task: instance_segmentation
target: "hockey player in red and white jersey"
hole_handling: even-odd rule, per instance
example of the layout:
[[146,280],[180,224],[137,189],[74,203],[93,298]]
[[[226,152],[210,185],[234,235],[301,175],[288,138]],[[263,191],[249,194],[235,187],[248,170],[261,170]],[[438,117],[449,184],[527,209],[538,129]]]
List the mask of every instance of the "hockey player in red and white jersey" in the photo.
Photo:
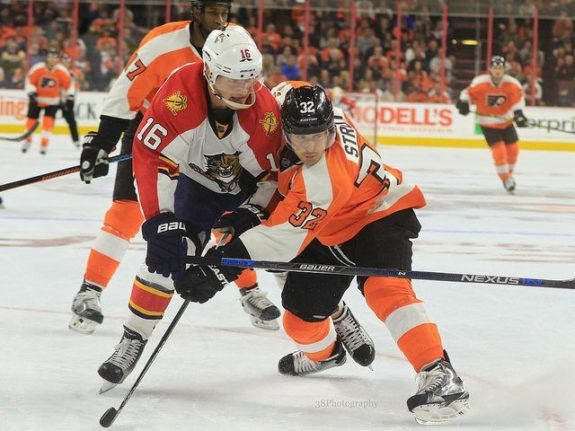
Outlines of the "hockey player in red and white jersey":
[[134,367],[155,327],[162,317],[173,295],[173,282],[185,272],[187,255],[200,255],[209,239],[211,229],[224,213],[245,209],[255,217],[238,217],[230,221],[237,235],[257,224],[276,193],[277,183],[274,179],[281,140],[278,105],[268,89],[261,84],[262,56],[248,32],[240,26],[229,26],[223,30],[214,30],[207,38],[202,52],[203,62],[190,63],[176,70],[157,92],[136,133],[133,146],[134,170],[140,201],[146,221],[142,226],[143,237],[147,242],[146,260],[135,279],[134,288],[138,290],[144,310],[131,304],[131,315],[124,325],[124,333],[113,354],[100,366],[98,373],[107,383],[105,388],[122,382]]
[[[173,70],[187,63],[201,61],[201,52],[206,36],[213,30],[223,28],[228,22],[231,0],[192,0],[192,21],[173,22],[155,28],[145,36],[105,99],[98,131],[86,134],[80,160],[82,180],[89,184],[95,178],[106,175],[108,171],[108,154],[112,151],[122,134],[121,154],[130,154],[135,132],[154,95]],[[116,173],[112,204],[106,213],[103,224],[90,252],[82,284],[72,303],[73,315],[69,323],[69,328],[82,334],[91,334],[103,320],[100,298],[115,273],[129,246],[130,242],[140,230],[143,220],[134,184],[132,161],[119,163]],[[275,319],[265,320],[280,311],[259,288],[255,271],[247,269],[236,283],[240,289],[242,306],[249,315],[253,325],[267,329],[276,329],[280,327]],[[148,308],[145,292],[135,284],[129,306],[133,312],[155,315],[156,311]],[[243,212],[247,218],[251,215],[246,208]]]
[[[284,197],[266,221],[236,238],[224,247],[209,250],[206,256],[217,265],[221,257],[263,260],[305,262],[313,264],[392,268],[410,271],[412,257],[412,239],[417,237],[421,227],[413,209],[425,206],[425,199],[419,188],[404,182],[400,171],[384,164],[376,147],[363,138],[350,119],[339,109],[333,109],[324,91],[318,86],[302,86],[288,91],[280,112],[285,145],[280,156],[279,191]],[[408,399],[407,406],[420,424],[433,424],[447,422],[467,411],[469,396],[443,348],[439,331],[422,301],[416,297],[409,279],[382,277],[358,277],[358,286],[375,315],[384,322],[401,351],[417,373],[418,388],[416,394]],[[355,277],[309,273],[289,272],[282,293],[282,302],[284,309],[283,325],[286,332],[296,343],[299,350],[280,358],[279,373],[296,376],[307,375],[343,365],[346,360],[346,353],[332,323],[330,315]],[[208,300],[238,274],[240,270],[229,266],[195,266],[188,269],[184,277],[176,282],[176,290],[183,298],[200,303]]]

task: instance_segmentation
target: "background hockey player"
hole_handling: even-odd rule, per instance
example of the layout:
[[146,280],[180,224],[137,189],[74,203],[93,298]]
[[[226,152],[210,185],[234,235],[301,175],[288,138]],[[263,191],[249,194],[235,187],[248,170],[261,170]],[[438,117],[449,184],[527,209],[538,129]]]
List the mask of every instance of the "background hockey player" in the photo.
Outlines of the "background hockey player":
[[73,61],[69,55],[63,54],[61,57],[61,62],[68,72],[71,78],[71,84],[69,90],[65,96],[65,98],[62,102],[61,107],[63,117],[68,125],[74,146],[80,147],[80,145],[78,129],[74,111],[76,99],[79,91],[79,84],[74,72]]
[[[122,382],[134,367],[155,327],[162,317],[173,295],[173,282],[185,272],[187,254],[199,256],[209,239],[212,227],[225,212],[245,208],[254,213],[259,223],[265,209],[276,193],[277,181],[267,181],[269,174],[277,170],[277,157],[281,141],[279,125],[279,108],[270,91],[261,84],[262,56],[248,32],[240,26],[229,26],[224,30],[214,30],[208,37],[203,48],[203,61],[185,65],[173,73],[157,92],[136,133],[133,148],[135,177],[141,204],[146,220],[142,227],[143,238],[147,241],[146,260],[135,279],[130,306],[131,315],[124,326],[124,334],[111,357],[102,364],[97,373],[108,383],[103,389]],[[235,235],[252,226],[234,223]]]
[[[223,248],[209,250],[208,256],[305,262],[332,265],[342,264],[411,270],[412,240],[418,236],[420,225],[413,209],[425,206],[425,200],[419,188],[404,183],[401,172],[384,164],[375,146],[365,140],[350,120],[340,109],[334,110],[324,91],[319,87],[303,86],[289,91],[281,109],[282,127],[286,145],[280,157],[279,191],[285,196],[265,222],[241,235]],[[358,284],[369,306],[386,325],[398,346],[418,374],[417,394],[409,398],[407,405],[420,423],[430,424],[446,422],[468,410],[468,395],[445,353],[437,326],[430,317],[423,302],[417,298],[408,279],[381,277],[358,277]],[[283,323],[285,331],[297,344],[299,350],[279,360],[279,373],[297,376],[306,375],[343,365],[346,360],[346,354],[329,317],[354,277],[347,276],[289,272],[282,293],[282,304],[285,309]],[[184,277],[175,284],[180,296],[195,302],[206,302],[240,271],[231,267],[196,266],[189,269]]]
[[477,121],[481,128],[486,141],[491,150],[497,174],[502,181],[505,189],[510,193],[514,192],[516,184],[513,174],[519,153],[518,136],[513,121],[520,127],[528,127],[528,121],[522,111],[525,105],[522,87],[518,80],[505,74],[505,59],[501,56],[494,56],[490,63],[489,73],[477,76],[466,89],[462,91],[456,105],[460,115],[468,115],[470,111],[470,104],[476,105]]
[[[25,83],[25,90],[29,99],[29,103],[26,124],[26,129],[29,130],[39,121],[40,112],[43,111],[41,141],[40,153],[45,155],[51,138],[55,116],[63,99],[69,91],[72,83],[71,78],[66,68],[59,64],[59,50],[53,47],[48,49],[45,61],[37,63],[28,72]],[[31,145],[33,140],[33,135],[26,137],[22,148],[22,152],[27,152]]]
[[[228,22],[231,0],[193,0],[192,5],[192,20],[165,24],[154,29],[147,34],[106,97],[100,118],[98,132],[90,132],[86,135],[81,156],[81,179],[89,184],[93,178],[106,175],[108,171],[108,155],[114,148],[122,134],[121,154],[131,154],[134,134],[140,123],[146,106],[151,102],[153,96],[172,71],[187,63],[201,61],[201,53],[206,37],[212,30],[223,28]],[[113,203],[106,213],[103,225],[90,252],[82,284],[72,303],[73,315],[69,324],[70,329],[90,335],[103,320],[100,297],[115,273],[133,238],[139,231],[143,220],[134,185],[132,161],[118,164],[113,194]],[[272,320],[261,320],[270,316],[262,315],[264,309],[271,307],[272,312],[278,314],[278,310],[258,287],[255,271],[245,271],[237,283],[242,289],[242,303],[255,325],[276,329],[279,325]],[[146,294],[138,291],[136,286],[129,305],[132,311],[146,307],[141,298]],[[242,214],[249,222],[254,216],[247,209]],[[179,102],[176,97],[172,103],[176,106]]]

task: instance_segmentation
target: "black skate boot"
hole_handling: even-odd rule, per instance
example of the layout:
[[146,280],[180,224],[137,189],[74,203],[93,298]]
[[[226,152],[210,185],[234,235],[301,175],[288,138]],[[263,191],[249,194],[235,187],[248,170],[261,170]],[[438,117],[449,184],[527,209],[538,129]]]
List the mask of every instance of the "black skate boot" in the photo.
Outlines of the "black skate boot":
[[407,401],[408,408],[415,416],[417,423],[425,425],[432,425],[445,423],[457,417],[466,413],[470,408],[468,400],[469,396],[468,392],[464,389],[462,381],[453,368],[450,362],[446,352],[444,352],[446,360],[440,360],[420,371],[417,376],[418,388],[416,395],[410,397]]
[[330,368],[341,366],[346,362],[346,353],[341,342],[338,340],[335,345],[332,355],[327,359],[320,361],[314,361],[310,359],[301,351],[297,351],[287,355],[280,359],[278,366],[279,372],[284,375],[299,376],[303,376],[323,371]]
[[347,305],[343,302],[343,309],[338,317],[332,318],[336,332],[344,347],[356,363],[363,366],[368,366],[373,362],[375,355],[375,349],[373,341],[362,326],[358,322]]
[[104,318],[102,312],[100,300],[102,291],[102,288],[84,281],[80,289],[74,299],[71,309],[74,314],[69,323],[69,329],[84,334],[92,334],[97,326],[102,323]]
[[280,310],[268,299],[265,292],[261,291],[257,284],[253,287],[249,288],[240,289],[241,296],[240,300],[244,310],[250,317],[253,326],[264,329],[273,330],[279,330],[279,325],[277,321],[281,314]]
[[115,352],[98,368],[98,373],[105,381],[100,393],[106,392],[124,381],[127,376],[131,373],[140,357],[147,342],[140,334],[124,326],[124,333],[119,344],[115,346]]

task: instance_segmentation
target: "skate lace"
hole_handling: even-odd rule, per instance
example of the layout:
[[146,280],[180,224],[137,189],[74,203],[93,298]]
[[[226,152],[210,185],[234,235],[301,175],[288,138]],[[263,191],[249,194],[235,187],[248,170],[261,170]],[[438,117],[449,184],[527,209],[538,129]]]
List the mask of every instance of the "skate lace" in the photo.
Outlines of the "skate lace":
[[435,393],[442,387],[445,375],[445,372],[440,364],[429,371],[423,371],[418,374],[418,384],[419,388],[418,392],[422,393],[425,392],[431,392]]
[[348,310],[346,310],[346,316],[338,322],[334,322],[334,324],[338,330],[337,332],[342,342],[349,350],[353,351],[366,344],[371,344],[371,340],[364,331]]
[[298,374],[311,373],[317,369],[317,362],[310,360],[303,352],[299,351],[293,354],[294,368],[295,372]]
[[101,309],[100,298],[98,292],[87,290],[78,294],[75,301],[74,308],[80,311],[86,310],[88,309],[100,311]]
[[259,310],[263,310],[273,304],[271,302],[267,297],[264,292],[263,292],[257,288],[252,288],[250,292],[242,298],[247,301],[251,305]]
[[143,343],[136,339],[123,338],[119,344],[115,346],[115,352],[112,356],[109,361],[110,362],[124,369],[130,367],[137,359]]

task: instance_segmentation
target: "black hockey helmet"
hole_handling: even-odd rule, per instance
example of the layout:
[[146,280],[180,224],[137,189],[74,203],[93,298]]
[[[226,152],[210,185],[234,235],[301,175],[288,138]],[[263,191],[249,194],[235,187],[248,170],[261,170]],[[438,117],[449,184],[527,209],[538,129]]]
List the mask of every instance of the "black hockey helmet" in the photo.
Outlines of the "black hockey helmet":
[[291,145],[289,134],[300,135],[308,135],[320,133],[324,131],[329,131],[327,147],[332,144],[335,136],[334,115],[332,104],[322,87],[309,85],[290,89],[287,94],[281,108],[282,130],[286,139],[287,143]]
[[232,0],[191,0],[191,6],[202,8],[209,4],[219,4],[228,6],[228,8],[230,8],[232,4]]
[[506,62],[504,57],[500,55],[493,55],[490,61],[490,65],[493,66],[505,66],[505,64]]

